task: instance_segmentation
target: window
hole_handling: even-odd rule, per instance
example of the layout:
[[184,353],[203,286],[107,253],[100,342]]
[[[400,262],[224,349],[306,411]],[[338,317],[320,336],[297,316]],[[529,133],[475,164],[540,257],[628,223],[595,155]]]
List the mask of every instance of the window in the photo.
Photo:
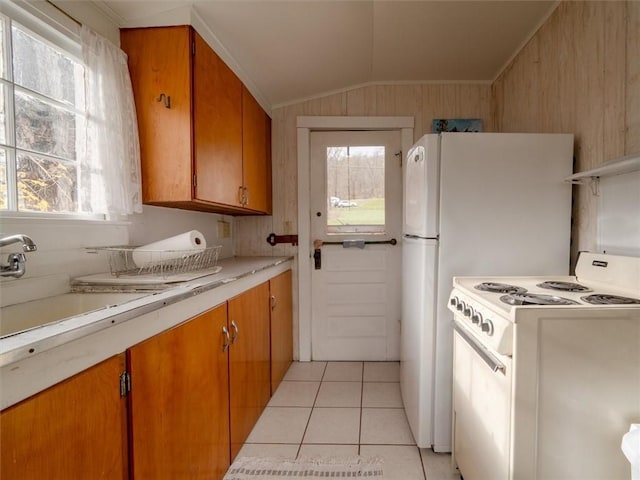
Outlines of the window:
[[385,146],[333,146],[326,149],[327,181],[327,233],[331,234],[360,233],[385,233]]
[[0,19],[0,39],[2,52],[0,70],[0,211],[76,214],[91,213],[90,208],[79,195],[82,179],[80,164],[85,127],[84,68],[79,57],[47,40],[10,18],[3,15]]

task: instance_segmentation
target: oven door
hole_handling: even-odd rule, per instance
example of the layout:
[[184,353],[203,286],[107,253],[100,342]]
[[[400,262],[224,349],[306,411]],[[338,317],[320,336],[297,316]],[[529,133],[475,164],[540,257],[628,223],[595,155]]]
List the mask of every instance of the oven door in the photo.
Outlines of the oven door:
[[492,353],[460,322],[454,320],[453,411],[453,459],[465,480],[506,480],[510,478],[510,420],[511,398],[511,358]]

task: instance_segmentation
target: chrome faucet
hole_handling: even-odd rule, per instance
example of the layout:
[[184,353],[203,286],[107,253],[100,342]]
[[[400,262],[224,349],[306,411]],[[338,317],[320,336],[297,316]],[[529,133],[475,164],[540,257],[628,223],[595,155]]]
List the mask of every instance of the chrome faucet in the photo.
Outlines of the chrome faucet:
[[[11,253],[8,257],[7,265],[0,266],[0,276],[11,276],[17,278],[21,277],[26,271],[25,262],[26,264],[26,256],[22,253]],[[32,252],[37,250],[37,247],[30,237],[22,234],[16,234],[0,238],[0,247],[2,247],[16,243],[22,243],[23,252]]]

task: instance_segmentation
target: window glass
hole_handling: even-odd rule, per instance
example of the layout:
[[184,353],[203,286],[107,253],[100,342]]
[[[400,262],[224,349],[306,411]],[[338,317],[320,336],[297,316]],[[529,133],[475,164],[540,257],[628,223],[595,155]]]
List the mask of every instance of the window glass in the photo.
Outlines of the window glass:
[[5,34],[4,36],[5,28],[5,19],[0,16],[0,78],[7,78],[7,75],[5,65]]
[[6,99],[6,89],[4,84],[0,83],[0,144],[7,144],[7,122]]
[[6,150],[0,148],[0,210],[5,210],[8,208],[7,201],[8,196],[7,193],[7,155]]
[[69,159],[76,159],[76,114],[39,99],[15,88],[15,113],[16,147],[32,151]]
[[37,212],[74,213],[77,209],[77,169],[75,165],[67,162],[61,161],[19,151],[17,155],[18,201],[19,210]]
[[51,43],[35,33],[40,26],[31,31],[7,17],[0,16],[0,38],[2,42],[0,96],[0,209],[15,211],[74,214],[90,212],[90,205],[84,211],[79,204],[80,151],[78,147],[85,127],[84,106],[84,69],[79,59],[67,50]]
[[83,68],[77,61],[67,54],[51,47],[45,42],[34,37],[13,24],[12,29],[13,66],[14,83],[66,104],[81,107],[83,102],[81,84]]
[[385,219],[385,148],[381,146],[338,146],[327,148],[327,230],[329,234],[363,233],[384,233]]

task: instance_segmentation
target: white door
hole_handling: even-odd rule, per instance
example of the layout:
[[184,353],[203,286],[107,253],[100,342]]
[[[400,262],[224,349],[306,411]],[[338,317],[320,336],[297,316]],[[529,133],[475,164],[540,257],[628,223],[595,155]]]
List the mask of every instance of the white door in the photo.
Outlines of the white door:
[[[402,182],[399,131],[345,131],[340,132],[314,132],[310,133],[311,153],[310,175],[311,179],[310,207],[312,251],[317,258],[311,257],[312,284],[311,308],[312,360],[399,360],[401,264]],[[389,243],[393,238],[398,242],[395,246]]]

